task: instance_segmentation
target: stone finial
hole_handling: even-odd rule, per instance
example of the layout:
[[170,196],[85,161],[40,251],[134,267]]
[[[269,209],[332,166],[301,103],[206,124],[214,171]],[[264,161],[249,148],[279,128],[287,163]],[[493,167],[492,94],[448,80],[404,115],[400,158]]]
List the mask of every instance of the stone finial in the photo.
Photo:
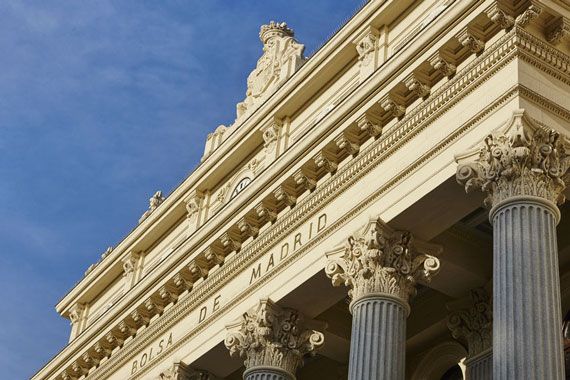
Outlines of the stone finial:
[[451,332],[454,338],[458,340],[465,345],[468,350],[470,359],[492,348],[492,305],[490,297],[486,289],[482,288],[477,288],[470,291],[469,296],[464,299],[458,301],[460,305],[455,302],[447,306],[451,310],[447,320],[447,325]]
[[502,131],[487,136],[480,148],[457,157],[459,165],[456,176],[458,183],[464,186],[467,192],[477,189],[488,194],[484,204],[488,207],[492,207],[510,198],[520,196],[530,196],[543,198],[556,204],[562,204],[565,200],[563,192],[568,182],[568,170],[570,166],[570,145],[567,138],[562,136],[554,130],[546,130],[538,126],[521,110],[517,110]]
[[139,220],[139,223],[142,223],[145,219],[149,217],[151,213],[161,205],[165,199],[163,196],[161,191],[157,191],[149,200],[149,209],[143,214]]
[[303,363],[303,357],[307,355],[314,355],[324,342],[324,334],[311,328],[310,323],[306,322],[296,310],[280,307],[268,299],[262,299],[254,310],[244,314],[242,319],[237,324],[227,327],[230,331],[225,340],[225,345],[229,350],[231,356],[238,356],[245,360],[246,371],[258,368],[269,367],[278,368],[293,375]]
[[340,250],[341,256],[334,252],[327,254],[329,261],[325,269],[327,276],[332,279],[333,286],[346,285],[349,289],[349,296],[353,302],[368,295],[375,294],[384,294],[398,298],[406,302],[415,294],[416,285],[419,280],[427,282],[438,272],[440,265],[439,259],[427,252],[440,253],[440,247],[420,242],[414,242],[411,233],[404,231],[395,231],[378,219],[369,222],[364,231],[349,237],[344,249]]

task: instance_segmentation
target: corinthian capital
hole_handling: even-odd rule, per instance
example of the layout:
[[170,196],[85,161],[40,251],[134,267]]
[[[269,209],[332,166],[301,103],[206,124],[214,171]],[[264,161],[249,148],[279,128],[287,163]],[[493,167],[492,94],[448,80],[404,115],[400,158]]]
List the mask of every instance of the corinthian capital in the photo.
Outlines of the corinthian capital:
[[293,375],[302,364],[304,355],[314,355],[317,349],[324,344],[324,336],[321,332],[311,329],[310,323],[306,322],[296,310],[282,308],[267,299],[263,299],[255,309],[244,314],[242,319],[237,323],[227,328],[230,330],[224,343],[230,352],[230,356],[239,356],[245,360],[246,371],[266,367],[278,368]]
[[448,307],[451,311],[448,317],[447,324],[454,338],[462,342],[468,350],[470,359],[471,358],[480,354],[492,347],[492,304],[487,290],[483,288],[477,288],[470,291],[469,297],[448,304]]
[[349,296],[353,302],[363,297],[374,294],[383,294],[395,297],[407,303],[415,293],[417,281],[429,282],[434,275],[438,272],[440,264],[438,259],[429,253],[436,254],[440,252],[440,247],[417,241],[415,243],[411,234],[405,231],[394,231],[379,219],[370,221],[363,231],[349,237],[345,247],[327,254],[329,261],[325,270],[328,277],[330,277],[334,286],[346,285],[349,289]]
[[477,149],[457,157],[459,164],[456,177],[458,182],[464,186],[467,192],[476,189],[487,193],[486,206],[492,207],[510,198],[520,196],[531,196],[543,198],[556,204],[562,204],[565,200],[563,192],[568,181],[568,170],[570,166],[570,145],[568,139],[553,130],[547,130],[538,126],[521,110],[517,110],[502,131],[490,135],[485,138],[484,143]]

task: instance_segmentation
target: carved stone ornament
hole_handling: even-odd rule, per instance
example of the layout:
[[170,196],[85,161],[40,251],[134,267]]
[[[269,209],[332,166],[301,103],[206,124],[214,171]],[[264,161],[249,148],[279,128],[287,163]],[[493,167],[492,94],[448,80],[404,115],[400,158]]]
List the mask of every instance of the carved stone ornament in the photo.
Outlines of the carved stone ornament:
[[246,370],[264,367],[271,367],[280,369],[294,375],[296,371],[303,363],[303,357],[307,355],[314,355],[324,342],[324,335],[320,332],[313,330],[297,311],[292,309],[282,308],[267,299],[263,299],[254,310],[244,314],[242,320],[232,326],[228,326],[229,332],[224,343],[229,350],[231,356],[244,358]]
[[549,43],[556,44],[560,43],[564,37],[570,35],[570,20],[564,17],[560,17],[554,21],[547,29],[546,34],[546,38]]
[[379,219],[370,221],[363,231],[349,237],[345,246],[338,255],[334,252],[327,254],[329,261],[325,269],[327,276],[332,279],[333,286],[346,285],[349,289],[348,295],[352,302],[372,294],[383,294],[394,297],[406,302],[415,294],[417,281],[429,282],[434,275],[439,271],[440,263],[436,257],[425,252],[430,251],[435,254],[439,253],[441,249],[437,246],[419,242],[414,242],[410,233],[403,231],[394,231]]
[[535,4],[532,4],[521,14],[516,18],[515,22],[518,26],[523,27],[524,27],[530,24],[530,22],[538,17],[542,11],[541,7]]
[[492,329],[493,321],[492,304],[488,292],[483,288],[478,288],[470,291],[469,298],[459,301],[464,303],[465,307],[452,310],[449,315],[447,321],[447,325],[454,337],[465,345],[471,358],[480,354],[492,347]]
[[157,191],[149,200],[149,209],[143,214],[139,220],[139,223],[142,223],[145,219],[149,217],[154,210],[155,210],[162,204],[165,199],[163,196],[161,191]]
[[358,54],[358,58],[361,66],[368,66],[372,62],[374,53],[378,48],[378,32],[375,30],[370,30],[356,45],[356,49]]
[[82,316],[85,309],[85,305],[83,304],[79,304],[79,303],[74,305],[71,309],[69,313],[69,318],[72,324],[75,324],[79,322]]
[[191,219],[198,215],[199,212],[202,206],[202,205],[204,198],[203,194],[197,191],[186,201],[187,219]]
[[538,126],[521,110],[517,110],[502,131],[487,136],[480,148],[456,158],[459,163],[456,176],[458,182],[465,186],[466,191],[480,190],[488,194],[484,204],[488,207],[492,207],[512,197],[521,196],[531,196],[543,198],[556,204],[562,204],[565,200],[563,192],[569,179],[568,172],[570,165],[570,147],[568,139],[553,130],[547,130]]
[[173,364],[171,368],[163,372],[159,375],[158,380],[214,380],[206,371],[196,370],[192,369],[187,365],[181,362]]
[[267,25],[262,25],[259,36],[263,44],[263,54],[259,59],[256,67],[247,80],[247,90],[245,100],[237,105],[237,118],[239,119],[244,115],[249,113],[288,79],[304,63],[305,59],[303,56],[304,46],[294,39],[294,32],[284,23],[277,23],[272,21]]

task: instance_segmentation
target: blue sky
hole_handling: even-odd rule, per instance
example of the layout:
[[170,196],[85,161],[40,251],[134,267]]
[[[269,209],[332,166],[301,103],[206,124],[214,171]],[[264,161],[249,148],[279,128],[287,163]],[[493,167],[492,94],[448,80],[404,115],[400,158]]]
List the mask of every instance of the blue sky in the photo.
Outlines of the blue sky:
[[147,208],[149,196],[159,189],[168,194],[189,174],[200,160],[206,135],[220,124],[230,124],[235,118],[235,105],[245,95],[246,79],[260,54],[259,26],[272,20],[288,22],[310,54],[355,11],[362,0],[176,0],[160,1],[62,0],[22,1],[2,0],[0,4],[0,200],[0,379],[28,379],[66,344],[70,325],[55,312],[54,306],[108,246],[115,245],[135,226],[140,215]]

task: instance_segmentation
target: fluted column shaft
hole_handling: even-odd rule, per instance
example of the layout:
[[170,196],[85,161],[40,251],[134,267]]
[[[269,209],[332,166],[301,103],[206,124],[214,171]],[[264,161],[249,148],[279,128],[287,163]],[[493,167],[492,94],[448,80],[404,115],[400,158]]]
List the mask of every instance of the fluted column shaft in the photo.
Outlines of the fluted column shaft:
[[561,328],[561,313],[556,231],[559,215],[557,207],[549,201],[536,197],[514,197],[495,207],[491,212],[494,232],[493,351],[493,380],[530,379],[539,379],[560,380],[564,379],[564,367]]
[[405,303],[392,297],[372,296],[355,301],[352,306],[352,327],[349,370],[349,380],[376,380],[380,379],[391,380],[403,380],[405,372],[405,354],[406,320],[409,309]]
[[466,380],[491,380],[493,372],[493,357],[492,350],[487,350],[487,351],[473,358],[468,359],[465,361],[466,371]]
[[276,368],[266,367],[268,368],[258,368],[247,370],[244,374],[243,378],[246,380],[295,380],[295,376],[294,376],[289,373],[285,371],[280,370]]

